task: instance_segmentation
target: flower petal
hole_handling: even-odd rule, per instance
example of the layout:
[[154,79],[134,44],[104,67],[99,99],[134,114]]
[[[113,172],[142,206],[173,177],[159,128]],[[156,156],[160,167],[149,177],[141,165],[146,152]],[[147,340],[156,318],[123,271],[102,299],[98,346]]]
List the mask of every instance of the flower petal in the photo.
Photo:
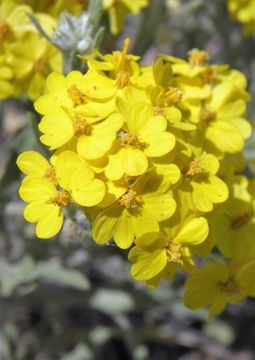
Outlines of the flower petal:
[[50,166],[50,165],[46,159],[39,153],[35,151],[26,151],[24,152],[18,156],[17,161],[17,165],[21,171],[27,175],[34,176],[44,176],[45,172]]

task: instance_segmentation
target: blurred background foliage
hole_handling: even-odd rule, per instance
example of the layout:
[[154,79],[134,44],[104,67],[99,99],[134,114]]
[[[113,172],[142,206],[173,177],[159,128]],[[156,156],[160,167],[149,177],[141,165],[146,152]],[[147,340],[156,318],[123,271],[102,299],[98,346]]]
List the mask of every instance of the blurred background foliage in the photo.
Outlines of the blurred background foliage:
[[[72,219],[67,220],[60,236],[50,241],[35,239],[33,225],[26,223],[21,215],[24,205],[18,197],[18,188],[21,178],[15,163],[17,155],[24,150],[33,149],[45,151],[39,143],[35,129],[37,121],[32,104],[26,100],[9,100],[0,104],[0,152],[0,322],[0,360],[126,360],[164,359],[195,360],[219,359],[226,360],[251,360],[255,358],[255,304],[253,299],[229,307],[224,314],[208,322],[204,311],[191,312],[181,304],[183,278],[181,274],[173,282],[161,284],[158,289],[147,289],[144,285],[135,283],[131,279],[125,253],[121,253],[114,245],[98,246],[91,240],[89,227],[82,213],[73,214]],[[149,64],[162,52],[185,58],[188,50],[198,48],[209,51],[212,62],[220,64],[227,63],[232,67],[241,70],[247,75],[252,96],[249,108],[249,118],[253,121],[255,114],[255,38],[244,37],[242,29],[229,15],[226,0],[151,0],[150,6],[137,17],[128,17],[125,31],[117,39],[106,32],[102,52],[122,47],[123,38],[130,35],[132,42],[131,52],[141,56],[142,63]],[[255,141],[252,137],[247,143],[246,154],[252,161],[255,157]]]

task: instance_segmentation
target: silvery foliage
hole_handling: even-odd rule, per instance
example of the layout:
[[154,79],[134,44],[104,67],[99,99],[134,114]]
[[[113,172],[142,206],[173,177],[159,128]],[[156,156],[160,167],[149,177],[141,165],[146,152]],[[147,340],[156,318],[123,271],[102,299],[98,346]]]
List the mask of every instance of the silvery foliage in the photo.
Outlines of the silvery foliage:
[[102,0],[95,0],[90,3],[88,10],[82,13],[80,17],[76,17],[66,12],[61,13],[59,17],[58,24],[52,35],[50,36],[46,33],[36,18],[33,15],[27,14],[39,32],[43,36],[55,46],[59,49],[63,56],[64,62],[64,73],[67,73],[73,69],[80,69],[81,66],[80,61],[77,56],[78,54],[83,55],[90,54],[94,49],[99,47],[103,37],[104,28],[98,26],[99,24],[102,13]]

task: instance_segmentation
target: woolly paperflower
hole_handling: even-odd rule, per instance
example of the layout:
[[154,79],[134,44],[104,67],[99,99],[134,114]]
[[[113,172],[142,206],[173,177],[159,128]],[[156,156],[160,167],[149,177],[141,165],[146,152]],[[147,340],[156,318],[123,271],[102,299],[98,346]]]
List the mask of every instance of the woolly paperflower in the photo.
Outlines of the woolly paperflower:
[[186,290],[184,296],[184,303],[193,310],[198,309],[205,306],[209,306],[209,317],[214,314],[218,314],[222,312],[228,303],[234,303],[240,301],[250,295],[254,296],[255,283],[254,280],[254,272],[255,262],[251,261],[250,263],[226,265],[222,263],[211,264],[199,269],[189,277],[185,284]]
[[93,237],[98,244],[105,244],[113,238],[119,247],[124,249],[130,247],[136,237],[137,239],[147,233],[152,233],[157,234],[159,231],[159,222],[170,218],[174,213],[176,208],[176,204],[173,198],[171,191],[166,191],[166,187],[160,176],[152,172],[140,178],[115,202],[110,206],[103,210],[96,218],[93,223]]
[[21,154],[17,161],[19,166],[27,175],[21,184],[19,192],[20,196],[24,201],[29,203],[24,210],[24,216],[27,221],[32,223],[36,223],[36,235],[40,238],[46,239],[55,236],[61,229],[63,222],[63,208],[71,205],[75,201],[78,205],[85,206],[95,206],[103,199],[105,192],[105,187],[102,181],[94,178],[94,173],[89,166],[76,154],[68,151],[61,154],[57,157],[55,168],[50,168],[48,162],[39,154],[33,151]]
[[219,168],[219,163],[216,157],[211,154],[203,153],[202,154],[187,160],[182,167],[183,179],[179,187],[178,191],[183,203],[192,210],[197,210],[201,212],[209,212],[213,210],[213,205],[222,203],[228,199],[228,187],[220,178],[216,176]]
[[189,248],[200,244],[207,238],[209,230],[206,219],[202,217],[194,218],[189,216],[176,223],[175,219],[173,219],[165,231],[166,232],[155,240],[152,241],[144,236],[142,239],[136,241],[136,246],[129,252],[129,259],[133,264],[131,269],[131,273],[135,280],[146,281],[149,286],[156,286],[160,279],[169,279],[175,272],[178,267],[182,268],[187,271],[191,270],[193,267],[193,263],[190,250]]
[[164,155],[170,152],[175,147],[175,136],[166,131],[167,125],[167,121],[161,116],[154,116],[149,106],[145,103],[136,103],[128,113],[126,110],[126,106],[122,107],[122,103],[120,102],[118,107],[122,115],[121,117],[125,122],[123,128],[119,133],[119,137],[115,142],[113,148],[109,154],[109,163],[105,169],[105,173],[106,177],[112,180],[118,180],[125,174],[132,176],[142,175],[147,169],[149,164],[148,159]]

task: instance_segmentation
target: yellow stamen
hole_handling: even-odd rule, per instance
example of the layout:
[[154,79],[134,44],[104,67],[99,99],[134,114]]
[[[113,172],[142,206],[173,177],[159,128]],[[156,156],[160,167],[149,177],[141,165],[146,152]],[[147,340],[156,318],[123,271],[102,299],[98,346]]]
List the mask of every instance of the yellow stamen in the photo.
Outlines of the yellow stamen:
[[69,193],[66,191],[58,191],[56,196],[50,199],[49,199],[48,203],[51,204],[58,205],[56,206],[61,206],[65,207],[69,205],[71,201],[71,197]]
[[76,85],[72,85],[71,87],[67,89],[68,94],[72,100],[74,105],[74,106],[78,106],[86,103],[87,102],[86,97],[80,90]]
[[158,115],[165,116],[165,113],[163,109],[159,106],[154,106],[153,109],[154,115]]
[[121,144],[122,146],[126,145],[130,145],[138,147],[140,146],[140,143],[137,135],[131,133],[127,133],[122,136],[121,137]]
[[168,261],[171,262],[182,264],[183,262],[183,258],[182,260],[183,255],[182,251],[181,246],[180,244],[177,244],[172,241],[170,242],[169,242],[165,249],[166,251]]
[[250,222],[252,218],[251,214],[247,213],[245,213],[233,219],[232,224],[231,222],[231,227],[234,229],[236,229],[245,225]]
[[57,185],[57,180],[55,170],[53,167],[54,166],[50,166],[45,172],[44,177],[45,177],[55,185]]
[[126,174],[124,174],[122,178],[124,183],[125,183],[125,185],[129,186],[134,183],[137,177],[133,176],[130,176]]
[[226,295],[230,297],[235,296],[240,294],[240,288],[237,284],[233,278],[231,278],[226,282],[225,283],[221,282],[219,283],[219,287],[221,291],[222,292],[226,294]]
[[38,72],[42,74],[42,75],[46,75],[48,73],[49,69],[46,59],[42,57],[41,57],[37,59],[34,64],[34,68],[35,72]]
[[214,85],[218,82],[218,77],[217,72],[213,69],[209,69],[205,70],[202,74],[202,77],[205,83],[205,84]]
[[0,20],[0,38],[2,39],[9,33],[11,29],[9,25],[5,20],[1,19]]
[[215,120],[216,116],[216,112],[213,111],[205,107],[201,109],[200,116],[200,120],[203,122],[208,124],[209,123],[214,120]]
[[127,72],[123,71],[119,71],[116,75],[116,86],[118,89],[122,89],[129,85],[130,85],[130,74]]
[[138,205],[138,203],[135,196],[136,196],[136,192],[132,190],[130,190],[122,196],[121,197],[118,202],[120,205],[125,207],[129,209],[132,208],[136,208]]
[[178,88],[174,87],[169,87],[167,91],[165,93],[165,103],[168,105],[175,105],[179,103],[182,100],[183,94],[182,90]]
[[201,173],[202,173],[203,169],[202,168],[199,160],[195,159],[196,160],[191,161],[187,169],[185,169],[183,173],[185,177],[189,177],[190,178],[195,176]]
[[208,52],[199,50],[200,49],[192,49],[192,50],[188,52],[188,58],[190,65],[195,66],[200,66],[205,64],[209,59],[210,58]]
[[74,131],[75,136],[80,137],[78,136],[86,135],[90,135],[92,130],[92,127],[86,120],[82,115],[78,114],[75,115],[75,120],[73,125]]

